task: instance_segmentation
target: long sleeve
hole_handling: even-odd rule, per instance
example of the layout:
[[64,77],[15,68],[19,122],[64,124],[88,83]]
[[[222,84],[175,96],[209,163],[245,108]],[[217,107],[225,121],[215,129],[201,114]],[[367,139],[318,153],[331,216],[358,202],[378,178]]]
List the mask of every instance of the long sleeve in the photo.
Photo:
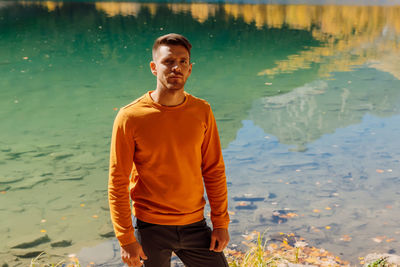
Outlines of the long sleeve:
[[131,171],[132,171],[135,146],[133,135],[132,127],[130,127],[128,118],[124,113],[122,109],[118,114],[114,122],[111,144],[110,155],[108,194],[111,218],[116,236],[121,246],[135,242],[134,231],[132,223],[129,190],[129,183]]
[[208,118],[207,127],[201,149],[202,155],[202,173],[207,194],[211,208],[211,220],[214,228],[228,228],[229,221],[229,217],[227,209],[227,187],[225,169],[216,122],[210,107]]

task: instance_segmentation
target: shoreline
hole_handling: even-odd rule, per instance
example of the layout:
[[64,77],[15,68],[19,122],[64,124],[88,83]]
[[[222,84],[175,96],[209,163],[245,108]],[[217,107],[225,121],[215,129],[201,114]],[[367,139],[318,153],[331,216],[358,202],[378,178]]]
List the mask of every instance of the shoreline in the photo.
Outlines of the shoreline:
[[[352,263],[345,261],[333,253],[322,248],[317,248],[309,245],[303,238],[290,234],[279,233],[270,235],[267,239],[268,242],[263,241],[263,235],[256,231],[254,231],[248,235],[243,235],[244,239],[242,243],[248,249],[239,249],[232,244],[224,250],[230,266],[257,266],[253,264],[260,264],[260,257],[263,259],[262,266],[270,266],[266,261],[271,261],[278,266],[294,266],[298,267],[305,266],[366,266],[373,263],[382,265],[372,265],[375,266],[400,266],[400,256],[394,254],[382,253],[377,252],[368,254],[364,257],[354,259]],[[120,258],[118,241],[115,237],[92,246],[83,247],[75,254],[63,255],[44,254],[44,256],[39,256],[35,264],[30,265],[35,267],[64,260],[64,264],[74,267],[77,266],[83,266],[92,267],[96,266],[123,267],[124,265]],[[179,259],[173,255],[171,262],[171,267],[184,266]],[[12,265],[14,263],[1,263],[3,267],[14,266],[27,266],[22,264]],[[261,255],[259,251],[263,251]]]

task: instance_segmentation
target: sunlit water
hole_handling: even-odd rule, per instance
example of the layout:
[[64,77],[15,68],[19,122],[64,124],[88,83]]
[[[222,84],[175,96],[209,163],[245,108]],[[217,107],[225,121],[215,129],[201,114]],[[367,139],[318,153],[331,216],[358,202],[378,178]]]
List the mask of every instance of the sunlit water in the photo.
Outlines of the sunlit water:
[[[186,87],[188,92],[208,100],[212,105],[221,135],[227,169],[231,220],[232,244],[240,244],[245,234],[255,230],[272,234],[280,232],[291,233],[304,237],[311,245],[327,249],[352,262],[371,251],[399,253],[400,183],[400,6],[280,5],[194,4],[150,4],[106,2],[86,3],[51,2],[0,2],[0,204],[0,257],[13,266],[41,250],[60,255],[79,252],[82,247],[88,247],[110,240],[112,233],[107,204],[107,177],[109,142],[113,119],[119,108],[155,87],[155,80],[149,71],[150,49],[154,38],[169,32],[178,32],[187,36],[193,44],[193,73]],[[235,201],[236,197],[260,197],[264,201]]]

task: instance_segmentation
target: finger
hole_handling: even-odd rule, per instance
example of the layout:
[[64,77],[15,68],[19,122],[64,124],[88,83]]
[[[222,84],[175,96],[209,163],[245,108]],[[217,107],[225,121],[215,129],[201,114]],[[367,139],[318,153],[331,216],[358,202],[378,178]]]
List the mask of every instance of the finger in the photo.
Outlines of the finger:
[[139,257],[135,257],[137,258],[132,258],[131,261],[131,265],[128,266],[131,266],[138,267],[142,266],[142,262],[140,261]]
[[143,250],[141,249],[139,253],[140,258],[144,260],[147,260],[148,258],[145,254]]
[[121,258],[124,263],[129,265],[130,261],[127,257],[123,256],[121,256]]
[[224,242],[218,240],[216,243],[217,243],[217,245],[214,251],[217,252],[221,252],[223,248],[223,244]]
[[210,248],[208,249],[213,250],[215,249],[216,242],[216,239],[214,235],[212,235],[211,238]]

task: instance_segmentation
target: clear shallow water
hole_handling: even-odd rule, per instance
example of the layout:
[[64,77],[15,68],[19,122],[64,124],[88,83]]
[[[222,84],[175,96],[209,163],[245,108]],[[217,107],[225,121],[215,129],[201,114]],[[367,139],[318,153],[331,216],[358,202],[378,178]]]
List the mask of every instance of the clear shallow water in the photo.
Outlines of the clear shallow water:
[[[352,6],[197,4],[152,4],[101,2],[92,3],[34,2],[0,2],[0,116],[2,128],[0,135],[0,216],[1,256],[14,263],[15,256],[44,249],[56,254],[71,253],[106,240],[111,228],[107,209],[106,192],[109,141],[112,122],[118,108],[155,87],[155,81],[148,69],[152,41],[160,35],[169,32],[181,32],[193,42],[194,71],[186,88],[188,92],[207,99],[213,107],[221,134],[228,175],[232,226],[233,243],[240,244],[244,232],[269,228],[269,232],[293,232],[306,238],[310,244],[328,249],[352,261],[370,251],[398,251],[400,235],[397,220],[399,216],[399,152],[400,58],[400,6]],[[266,201],[254,203],[257,209],[240,211],[232,198],[243,194],[265,197]],[[46,233],[51,241],[26,249],[9,249],[13,246],[36,239]],[[272,216],[274,211],[287,208],[299,216],[278,223]],[[344,234],[353,237],[349,242],[340,240]],[[62,248],[53,246],[62,240],[67,241]],[[380,244],[373,241],[377,236],[383,240]]]

